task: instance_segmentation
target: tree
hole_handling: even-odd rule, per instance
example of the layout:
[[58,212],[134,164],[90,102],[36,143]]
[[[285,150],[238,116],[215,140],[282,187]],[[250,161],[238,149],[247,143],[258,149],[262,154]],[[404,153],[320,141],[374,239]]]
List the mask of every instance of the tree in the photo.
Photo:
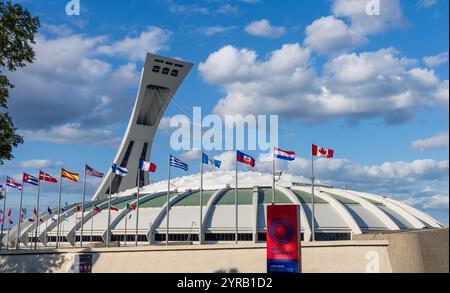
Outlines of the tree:
[[12,72],[23,67],[28,63],[32,63],[35,57],[35,54],[32,46],[35,42],[34,38],[40,25],[39,19],[33,16],[19,4],[14,4],[9,1],[0,0],[0,165],[4,164],[4,160],[9,160],[13,158],[12,152],[13,148],[23,143],[23,138],[17,133],[11,118],[7,111],[7,102],[9,95],[9,89],[15,88],[4,73],[6,71]]

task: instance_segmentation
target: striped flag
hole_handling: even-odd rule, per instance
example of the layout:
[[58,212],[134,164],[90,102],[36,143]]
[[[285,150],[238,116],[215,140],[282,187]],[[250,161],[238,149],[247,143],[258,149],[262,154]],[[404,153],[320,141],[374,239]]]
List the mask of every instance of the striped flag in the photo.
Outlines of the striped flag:
[[22,185],[16,182],[12,179],[8,177],[7,178],[6,185],[9,187],[20,190],[22,190]]
[[139,169],[142,171],[150,172],[152,173],[156,172],[157,166],[154,164],[153,163],[144,161],[145,160],[140,160],[139,163]]
[[38,178],[35,177],[31,175],[24,173],[23,176],[23,182],[26,183],[36,186],[40,185],[39,184],[39,182]]
[[278,159],[289,161],[294,161],[295,159],[295,152],[291,151],[286,151],[278,148],[274,148],[274,157]]
[[187,164],[183,162],[174,156],[170,155],[170,166],[178,168],[184,170],[184,171],[188,171],[189,168]]
[[87,165],[86,165],[85,169],[86,175],[96,177],[103,178],[104,176],[104,174],[100,172],[97,171],[91,167]]
[[78,182],[79,178],[79,174],[70,172],[64,169],[61,169],[61,177],[64,178],[68,179],[75,182]]

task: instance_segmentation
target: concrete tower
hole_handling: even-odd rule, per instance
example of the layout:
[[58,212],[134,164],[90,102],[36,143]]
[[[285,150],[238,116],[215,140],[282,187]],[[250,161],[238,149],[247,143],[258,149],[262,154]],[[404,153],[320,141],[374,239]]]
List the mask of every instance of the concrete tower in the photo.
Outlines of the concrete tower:
[[[149,184],[149,178],[143,171],[140,175],[140,182],[137,182],[138,178],[137,174],[140,159],[149,161],[153,140],[161,120],[167,107],[181,84],[192,68],[193,64],[148,53],[141,76],[140,86],[130,120],[125,134],[113,162],[122,167],[127,168],[129,172],[128,176],[122,177],[118,176],[114,176],[111,186],[111,192],[113,194],[134,188],[139,185],[141,187]],[[109,194],[110,176],[112,176],[110,168],[100,186],[95,193],[93,199],[99,199],[104,197]]]

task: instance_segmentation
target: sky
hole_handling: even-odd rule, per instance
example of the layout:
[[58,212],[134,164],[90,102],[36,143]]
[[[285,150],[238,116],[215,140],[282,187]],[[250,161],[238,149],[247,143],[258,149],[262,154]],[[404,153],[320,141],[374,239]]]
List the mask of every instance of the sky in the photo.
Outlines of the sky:
[[[191,166],[189,173],[175,170],[174,177],[199,173],[198,152],[170,151],[170,138],[173,131],[168,125],[169,118],[179,114],[192,116],[192,107],[201,106],[203,115],[258,114],[279,115],[279,147],[297,152],[297,159],[291,163],[280,163],[278,168],[292,175],[310,177],[310,143],[334,149],[336,158],[316,160],[316,177],[323,182],[335,186],[386,195],[421,209],[448,226],[449,191],[448,124],[449,93],[448,68],[449,2],[445,0],[380,0],[380,9],[366,12],[367,0],[278,1],[264,0],[202,0],[196,1],[164,0],[96,1],[80,0],[80,15],[66,15],[67,0],[24,0],[19,2],[41,20],[41,27],[36,38],[34,63],[7,75],[16,88],[11,91],[8,109],[25,143],[14,150],[14,159],[0,166],[0,181],[4,182],[6,174],[20,181],[22,172],[37,174],[39,168],[57,177],[60,167],[82,174],[85,163],[105,173],[110,165],[126,128],[138,89],[140,73],[147,51],[192,62],[194,66],[167,110],[155,138],[151,159],[159,168],[150,181],[166,180],[168,152],[186,160]],[[63,203],[81,201],[82,184],[63,181]],[[58,187],[45,182],[42,186],[42,206],[56,207]],[[234,152],[216,151],[210,154],[223,161],[222,170],[234,169]],[[24,186],[25,207],[30,211],[34,206],[36,190],[31,186]],[[15,209],[19,199],[18,191],[10,191],[7,206]],[[94,192],[100,182],[89,177],[87,185],[88,196]],[[271,172],[271,164],[257,161],[255,171]],[[247,151],[251,156],[258,157],[259,151]]]

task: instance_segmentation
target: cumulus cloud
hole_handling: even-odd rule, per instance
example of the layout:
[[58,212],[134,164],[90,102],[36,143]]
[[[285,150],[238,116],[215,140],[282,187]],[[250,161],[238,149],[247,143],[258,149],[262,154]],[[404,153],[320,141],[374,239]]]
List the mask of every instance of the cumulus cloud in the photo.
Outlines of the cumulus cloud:
[[132,61],[142,60],[145,59],[146,53],[150,52],[154,53],[159,51],[168,49],[168,42],[173,32],[158,27],[150,26],[147,30],[142,32],[137,37],[127,37],[124,39],[114,43],[98,47],[96,52],[112,56],[121,56],[127,58]]
[[431,56],[427,56],[423,58],[423,62],[428,66],[431,67],[435,67],[445,63],[448,63],[449,57],[449,51],[441,53],[440,54]]
[[369,36],[381,33],[387,30],[404,27],[407,22],[403,16],[401,4],[399,0],[380,0],[379,11],[376,11],[377,15],[368,16],[366,7],[373,0],[334,0],[332,9],[333,15],[322,17],[314,21],[306,28],[306,33],[305,44],[316,52],[323,54],[336,54],[346,52],[367,43]]
[[[108,38],[104,36],[94,36],[54,34],[44,30],[37,38],[35,46],[36,56],[35,62],[17,72],[13,72],[10,76],[11,80],[17,87],[11,91],[11,99],[9,105],[9,109],[17,126],[26,137],[32,140],[47,141],[59,143],[70,143],[70,138],[75,143],[90,143],[97,140],[102,144],[113,145],[118,139],[111,134],[117,120],[124,119],[130,115],[125,109],[131,109],[134,94],[130,89],[135,89],[139,81],[139,70],[134,62],[116,65],[105,61],[104,56],[98,52],[98,48],[108,44]],[[81,132],[85,132],[86,140],[80,139]],[[111,117],[117,118],[112,121]]]
[[412,142],[412,147],[414,150],[422,152],[427,151],[438,149],[448,149],[449,147],[449,133],[447,132],[445,133],[440,133],[434,136],[427,138],[423,139],[419,139]]
[[220,6],[218,10],[217,11],[218,13],[228,15],[237,15],[241,12],[238,6],[229,4],[225,4],[221,6]]
[[306,32],[305,45],[320,53],[328,54],[346,51],[352,48],[358,47],[368,42],[367,39],[364,35],[357,33],[343,21],[333,16],[327,16],[316,20],[306,28]]
[[258,60],[257,52],[247,49],[239,49],[229,45],[209,55],[207,59],[198,66],[205,82],[220,85],[226,94],[215,106],[214,112],[219,115],[230,114],[275,114],[309,123],[316,123],[338,118],[344,118],[350,121],[381,117],[388,123],[401,123],[411,118],[417,107],[448,107],[448,80],[443,81],[438,78],[433,70],[417,67],[417,60],[402,57],[398,51],[392,48],[381,49],[377,51],[337,55],[323,66],[322,76],[318,76],[312,65],[311,49],[297,44],[285,44],[281,48],[270,53],[265,60]]
[[280,37],[286,33],[286,29],[284,27],[280,26],[272,26],[268,20],[264,19],[261,20],[252,22],[245,27],[245,31],[249,34],[254,36],[270,38],[276,38]]

